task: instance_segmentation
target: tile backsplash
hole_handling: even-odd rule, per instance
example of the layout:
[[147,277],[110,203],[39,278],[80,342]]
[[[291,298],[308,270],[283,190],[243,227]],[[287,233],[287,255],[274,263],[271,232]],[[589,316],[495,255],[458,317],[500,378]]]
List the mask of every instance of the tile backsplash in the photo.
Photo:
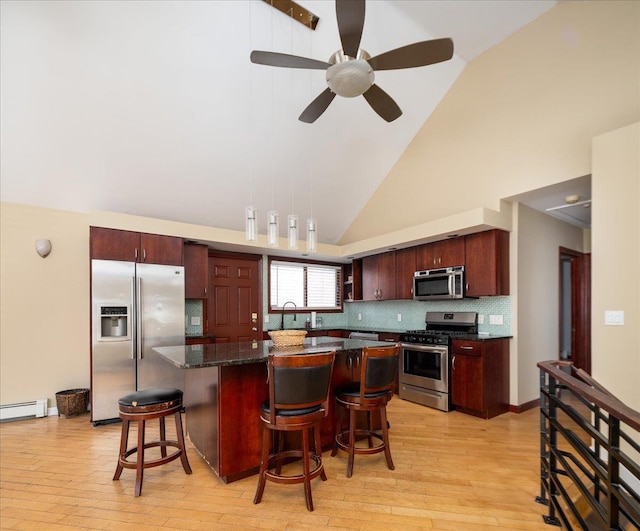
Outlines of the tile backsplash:
[[[199,299],[187,299],[185,302],[185,335],[203,335],[203,300]],[[198,324],[191,324],[193,323],[200,323]]]

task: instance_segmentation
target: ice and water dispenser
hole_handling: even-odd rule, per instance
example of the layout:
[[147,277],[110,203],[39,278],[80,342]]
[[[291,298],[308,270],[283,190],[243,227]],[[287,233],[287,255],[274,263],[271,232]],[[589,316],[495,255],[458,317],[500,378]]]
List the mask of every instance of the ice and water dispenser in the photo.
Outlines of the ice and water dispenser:
[[126,306],[100,306],[100,318],[101,322],[100,333],[100,340],[106,340],[127,339],[129,336],[129,308]]

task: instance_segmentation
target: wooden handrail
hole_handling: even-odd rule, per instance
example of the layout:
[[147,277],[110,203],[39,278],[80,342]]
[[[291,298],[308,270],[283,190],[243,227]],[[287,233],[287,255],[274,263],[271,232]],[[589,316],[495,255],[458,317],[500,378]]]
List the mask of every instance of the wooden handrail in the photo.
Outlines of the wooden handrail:
[[[623,421],[629,426],[640,432],[640,413],[626,405],[593,379],[584,371],[580,369],[575,369],[572,362],[562,361],[545,361],[537,364],[538,368],[550,374],[555,380],[578,394],[582,395],[594,404],[606,411],[611,415]],[[558,367],[570,367],[572,371],[578,375],[580,379],[570,375]],[[588,382],[580,380],[587,380]]]

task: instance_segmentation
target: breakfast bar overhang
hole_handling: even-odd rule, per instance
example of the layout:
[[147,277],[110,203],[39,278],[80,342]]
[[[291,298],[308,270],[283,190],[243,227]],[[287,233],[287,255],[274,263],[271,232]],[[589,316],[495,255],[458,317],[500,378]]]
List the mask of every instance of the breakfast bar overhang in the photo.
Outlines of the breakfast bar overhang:
[[321,439],[324,450],[332,446],[334,438],[334,418],[335,388],[358,381],[360,356],[364,347],[389,346],[388,342],[322,337],[305,338],[304,345],[274,348],[272,341],[259,341],[240,343],[156,347],[153,351],[178,370],[184,370],[184,401],[186,409],[186,426],[188,437],[198,452],[220,478],[227,484],[258,472],[261,452],[261,428],[259,420],[260,405],[268,398],[267,368],[266,363],[269,354],[302,355],[336,350],[336,357],[331,382],[327,415],[321,426]]

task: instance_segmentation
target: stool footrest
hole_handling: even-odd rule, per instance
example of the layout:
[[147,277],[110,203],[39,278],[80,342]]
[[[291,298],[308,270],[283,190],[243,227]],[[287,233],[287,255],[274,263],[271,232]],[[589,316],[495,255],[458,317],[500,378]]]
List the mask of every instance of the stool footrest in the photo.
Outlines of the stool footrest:
[[[183,451],[180,447],[178,441],[156,441],[144,444],[144,449],[155,447],[165,447],[169,446],[179,449],[170,455],[158,459],[146,461],[142,464],[143,468],[151,468],[165,464],[181,457]],[[119,458],[119,462],[122,467],[130,469],[137,469],[137,462],[127,461],[126,458],[138,452],[138,447],[135,447],[128,450]]]
[[[373,431],[361,429],[358,429],[354,431],[356,437],[366,438],[373,437],[381,441],[381,444],[374,447],[359,447],[354,444],[354,448],[353,450],[355,454],[373,454],[381,452],[385,450],[385,445],[383,436]],[[339,448],[348,451],[349,449],[349,431],[346,430],[336,435],[336,443]]]
[[[290,484],[301,483],[305,481],[305,474],[286,475],[270,472],[269,469],[274,468],[271,463],[276,460],[280,464],[285,460],[289,458],[304,458],[303,450],[289,450],[282,452],[269,455],[267,468],[265,475],[273,482],[283,484]],[[313,452],[309,451],[308,455],[310,460],[315,463],[315,468],[309,471],[308,479],[311,480],[321,475],[324,470],[321,457]]]

